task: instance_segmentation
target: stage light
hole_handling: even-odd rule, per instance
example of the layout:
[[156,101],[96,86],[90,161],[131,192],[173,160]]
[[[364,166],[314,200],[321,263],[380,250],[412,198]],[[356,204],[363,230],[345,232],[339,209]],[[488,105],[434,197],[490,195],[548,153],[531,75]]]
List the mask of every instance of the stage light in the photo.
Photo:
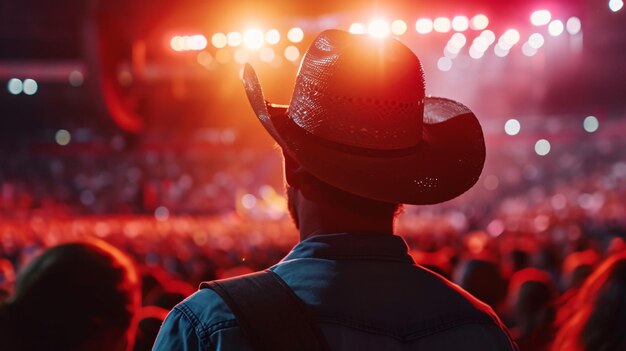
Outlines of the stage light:
[[524,55],[529,57],[533,56],[537,53],[537,49],[533,47],[527,42],[522,45],[522,52]]
[[485,30],[483,31],[482,31],[479,37],[483,38],[487,41],[489,45],[493,44],[495,41],[496,37],[493,31],[489,30]]
[[84,78],[83,73],[77,70],[74,70],[69,73],[68,77],[68,81],[70,85],[74,87],[78,87],[82,85],[84,81]]
[[575,17],[572,17],[567,20],[566,24],[566,28],[568,32],[572,35],[574,35],[578,34],[581,30],[581,22],[579,18]]
[[440,71],[448,71],[451,69],[452,65],[452,60],[449,58],[444,56],[438,59],[437,66]]
[[234,55],[234,59],[236,63],[243,64],[249,62],[250,54],[248,50],[244,48],[239,48],[235,51]]
[[470,57],[477,60],[478,59],[482,58],[484,55],[484,51],[478,48],[474,45],[470,46],[470,47],[468,52]]
[[465,45],[467,41],[466,36],[461,33],[456,33],[451,36],[451,37],[449,41],[449,44],[455,47],[461,48]]
[[25,79],[23,82],[23,90],[24,94],[29,95],[34,95],[38,90],[38,85],[36,81],[32,79]]
[[268,30],[265,36],[265,39],[268,44],[273,45],[279,43],[280,39],[280,34],[278,30],[274,29],[269,29],[271,30]]
[[529,46],[535,49],[538,49],[543,46],[545,41],[543,35],[539,33],[534,33],[529,36],[528,41]]
[[521,130],[521,126],[520,122],[516,119],[511,119],[507,120],[504,126],[505,133],[508,135],[513,136],[517,135],[520,131]]
[[518,31],[514,29],[509,29],[501,36],[500,40],[502,41],[509,46],[512,46],[519,42],[520,38],[520,35]]
[[180,36],[174,36],[170,41],[170,45],[173,50],[179,52],[184,50],[184,39]]
[[228,46],[235,47],[240,46],[242,43],[243,39],[241,33],[237,32],[229,32],[227,35],[227,42]]
[[535,11],[531,14],[530,19],[531,23],[536,26],[541,26],[545,25],[549,23],[552,17],[550,11],[543,9],[545,10],[539,10]]
[[372,36],[377,38],[381,38],[386,36],[389,35],[390,31],[389,25],[386,21],[382,20],[373,20],[368,26],[368,34]]
[[226,64],[230,62],[231,58],[231,55],[228,49],[227,49],[221,48],[223,49],[220,49],[216,52],[215,57],[218,63],[222,64]]
[[505,47],[500,43],[499,43],[494,46],[494,54],[499,57],[506,57],[509,53],[509,48]]
[[417,33],[421,34],[425,34],[430,33],[433,29],[433,23],[431,19],[427,18],[421,18],[416,21],[415,29],[416,28]]
[[303,30],[302,29],[298,27],[293,27],[295,28],[292,28],[288,31],[287,36],[290,41],[294,43],[298,43],[302,41],[304,36]]
[[584,119],[583,123],[583,127],[586,132],[591,133],[597,131],[599,127],[599,123],[598,119],[594,116],[588,116]]
[[205,36],[203,35],[199,34],[195,35],[184,37],[185,44],[184,46],[189,50],[197,51],[205,49],[207,45],[207,40]]
[[264,43],[264,36],[261,30],[254,28],[253,29],[249,29],[245,31],[243,38],[243,42],[246,47],[253,50],[259,49]]
[[364,34],[367,32],[367,28],[365,24],[361,23],[352,23],[350,27],[349,32],[353,34]]
[[16,78],[12,78],[8,81],[7,88],[8,90],[11,94],[16,95],[20,94],[23,90],[23,84],[21,80]]
[[544,139],[541,139],[536,142],[535,147],[535,151],[537,155],[544,156],[548,154],[550,152],[551,146],[548,140]]
[[437,17],[433,22],[433,27],[434,31],[438,32],[443,33],[449,32],[451,28],[451,24],[449,19],[445,17]]
[[452,19],[452,23],[451,23],[453,30],[458,31],[464,31],[468,29],[469,25],[469,21],[467,17],[465,16],[457,16]]
[[611,11],[616,12],[620,10],[622,8],[624,4],[622,0],[610,0],[608,4],[609,7]]
[[273,49],[268,47],[265,47],[260,50],[259,55],[260,59],[264,62],[266,62],[268,63],[273,61],[275,57],[275,53]]
[[405,34],[407,30],[407,25],[405,21],[399,19],[392,21],[391,28],[391,32],[395,35],[399,36]]
[[300,55],[300,52],[298,48],[294,46],[287,46],[284,51],[284,55],[286,59],[293,62],[297,61]]
[[564,26],[561,20],[555,20],[550,23],[548,27],[548,31],[550,35],[555,37],[558,36],[563,33],[564,29]]
[[222,33],[215,33],[212,37],[211,41],[213,46],[218,49],[224,48],[228,44],[228,40],[226,35]]
[[472,18],[470,23],[470,27],[475,30],[481,30],[486,29],[489,23],[488,17],[483,14],[479,14],[477,15],[476,15]]
[[58,145],[65,146],[69,144],[71,140],[71,135],[68,130],[63,129],[59,129],[55,134],[55,141]]

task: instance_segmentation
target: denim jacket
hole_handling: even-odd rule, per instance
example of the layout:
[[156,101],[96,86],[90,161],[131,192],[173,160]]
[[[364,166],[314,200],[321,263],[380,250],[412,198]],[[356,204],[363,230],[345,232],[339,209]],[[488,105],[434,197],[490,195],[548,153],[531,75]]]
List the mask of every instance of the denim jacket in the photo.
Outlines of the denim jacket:
[[[415,264],[403,239],[393,235],[341,233],[313,236],[299,243],[281,262],[271,267],[309,307],[332,350],[517,350],[505,327],[490,308],[447,280]],[[253,350],[243,336],[231,311],[216,293],[209,289],[201,289],[174,308],[163,323],[153,350]]]

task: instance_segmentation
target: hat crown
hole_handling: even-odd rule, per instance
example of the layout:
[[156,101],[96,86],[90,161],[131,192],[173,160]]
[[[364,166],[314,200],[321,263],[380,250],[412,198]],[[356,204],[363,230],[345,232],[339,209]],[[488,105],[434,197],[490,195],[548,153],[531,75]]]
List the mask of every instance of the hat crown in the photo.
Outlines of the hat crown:
[[420,61],[410,49],[395,39],[375,39],[336,30],[330,30],[322,33],[316,38],[304,57],[297,77],[294,92],[288,112],[291,119],[307,132],[334,142],[362,148],[386,150],[413,147],[421,141],[424,106],[424,76]]

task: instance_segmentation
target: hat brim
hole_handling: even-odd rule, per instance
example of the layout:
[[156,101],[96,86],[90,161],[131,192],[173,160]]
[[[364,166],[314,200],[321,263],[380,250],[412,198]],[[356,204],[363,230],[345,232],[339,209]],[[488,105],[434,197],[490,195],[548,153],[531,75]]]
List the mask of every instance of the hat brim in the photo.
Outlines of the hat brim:
[[320,141],[317,137],[308,134],[288,118],[288,106],[271,105],[266,102],[257,76],[252,66],[246,63],[243,76],[244,86],[250,103],[259,120],[282,149],[312,175],[342,190],[364,197],[386,202],[422,205],[440,203],[457,197],[472,187],[481,174],[485,158],[485,147],[482,129],[476,117],[467,107],[450,99],[434,97],[425,97],[422,138],[418,146],[409,152],[398,155],[380,155],[348,151]]

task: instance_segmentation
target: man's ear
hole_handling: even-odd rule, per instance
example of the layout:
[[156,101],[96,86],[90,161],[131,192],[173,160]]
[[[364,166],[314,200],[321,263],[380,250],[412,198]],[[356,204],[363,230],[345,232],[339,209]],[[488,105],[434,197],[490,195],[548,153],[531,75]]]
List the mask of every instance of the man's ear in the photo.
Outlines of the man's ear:
[[296,186],[300,183],[299,180],[299,173],[302,169],[298,162],[283,151],[284,167],[285,179],[287,183],[291,186]]

